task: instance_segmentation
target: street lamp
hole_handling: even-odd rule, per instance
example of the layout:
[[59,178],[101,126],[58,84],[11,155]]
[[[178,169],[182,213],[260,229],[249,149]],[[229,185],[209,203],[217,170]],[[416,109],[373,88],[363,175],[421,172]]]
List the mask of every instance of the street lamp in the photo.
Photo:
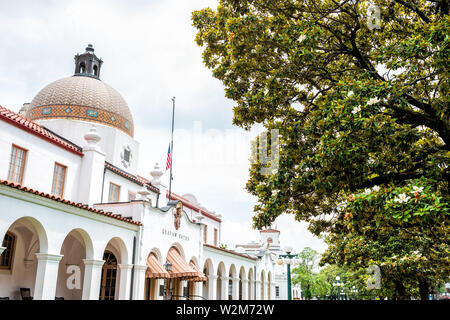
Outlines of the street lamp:
[[339,300],[341,300],[341,289],[342,291],[341,287],[344,285],[343,281],[341,281],[339,276],[336,276],[336,280],[333,284],[333,286],[337,287],[338,299]]
[[288,300],[292,300],[291,283],[291,273],[290,266],[296,264],[298,264],[298,260],[293,258],[298,258],[298,254],[290,254],[293,250],[292,246],[285,246],[284,250],[287,254],[283,255],[279,255],[280,259],[276,262],[280,265],[285,264],[287,265],[287,275],[288,287],[287,285],[288,293]]

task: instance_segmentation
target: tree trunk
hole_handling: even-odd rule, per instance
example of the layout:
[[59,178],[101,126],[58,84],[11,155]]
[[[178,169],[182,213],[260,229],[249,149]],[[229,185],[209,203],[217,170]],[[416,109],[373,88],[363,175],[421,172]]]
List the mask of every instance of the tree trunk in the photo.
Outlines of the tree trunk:
[[430,291],[429,289],[429,285],[427,281],[425,280],[419,280],[419,287],[420,299],[423,300],[428,300]]
[[406,291],[406,289],[403,284],[400,280],[398,280],[394,282],[395,284],[395,289],[396,293],[394,299],[397,300],[409,300],[410,297]]

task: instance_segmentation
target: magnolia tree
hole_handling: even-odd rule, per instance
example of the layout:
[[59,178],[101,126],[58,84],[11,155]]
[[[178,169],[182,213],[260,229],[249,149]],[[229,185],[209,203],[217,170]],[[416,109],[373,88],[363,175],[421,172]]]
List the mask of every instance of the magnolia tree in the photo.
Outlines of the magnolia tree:
[[[327,233],[330,246],[328,260],[352,264],[355,269],[368,265],[370,259],[379,264],[385,277],[381,285],[395,297],[406,297],[415,290],[426,292],[433,281],[445,281],[450,274],[441,262],[428,271],[427,267],[442,257],[449,257],[448,244],[449,160],[450,127],[448,110],[450,21],[447,0],[425,1],[377,0],[371,1],[317,0],[222,0],[216,9],[204,9],[193,13],[193,23],[197,30],[196,42],[203,47],[204,63],[225,86],[226,97],[235,101],[233,123],[248,130],[255,124],[262,124],[269,133],[279,130],[277,156],[272,155],[271,161],[276,163],[276,170],[264,170],[267,165],[260,153],[251,166],[247,190],[258,197],[253,224],[257,228],[270,225],[281,213],[294,214],[296,219],[308,222],[310,230],[316,234]],[[389,279],[391,262],[397,266],[411,260],[410,268],[400,269]],[[427,257],[429,247],[437,253]],[[357,247],[358,241],[366,245]]]

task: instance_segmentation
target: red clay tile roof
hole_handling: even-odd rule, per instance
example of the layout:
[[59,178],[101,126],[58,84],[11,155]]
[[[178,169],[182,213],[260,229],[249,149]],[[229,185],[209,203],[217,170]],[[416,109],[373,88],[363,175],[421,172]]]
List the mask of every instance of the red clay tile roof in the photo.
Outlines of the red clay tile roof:
[[[171,199],[169,200],[178,200],[182,201],[183,205],[197,212],[199,212],[203,215],[209,218],[218,222],[221,222],[221,219],[213,215],[214,214],[204,209],[202,209],[197,206],[193,204],[188,200],[187,199],[172,192],[171,195]],[[168,192],[166,196],[168,199]]]
[[238,253],[230,250],[225,249],[215,246],[208,244],[203,244],[203,246],[209,247],[215,249],[225,252],[227,252],[236,255],[253,260],[259,260],[256,258],[252,257],[245,254]]
[[106,168],[129,180],[137,184],[141,185],[145,185],[150,189],[155,192],[158,193],[160,192],[158,188],[152,185],[149,180],[146,179],[139,176],[135,176],[107,162],[105,162],[105,168]]
[[280,233],[280,231],[275,229],[263,229],[265,230],[260,230],[260,232],[275,232]]
[[142,226],[140,222],[124,218],[119,215],[114,214],[110,212],[106,212],[102,210],[93,208],[81,203],[77,203],[61,198],[57,196],[38,191],[27,187],[22,186],[13,182],[5,180],[0,180],[0,184],[2,184],[14,188],[27,192],[31,193],[53,200],[69,205],[76,207],[95,213],[103,215],[135,225]]
[[63,148],[80,156],[84,156],[83,155],[81,148],[58,136],[43,127],[28,119],[3,107],[0,104],[0,119],[39,137]]

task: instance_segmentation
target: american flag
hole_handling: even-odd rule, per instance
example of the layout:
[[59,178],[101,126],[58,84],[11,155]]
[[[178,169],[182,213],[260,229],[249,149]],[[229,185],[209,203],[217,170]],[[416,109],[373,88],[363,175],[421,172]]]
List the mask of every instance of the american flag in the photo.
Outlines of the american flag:
[[166,170],[169,170],[170,169],[172,164],[171,159],[171,154],[170,143],[169,145],[167,157],[166,164]]

